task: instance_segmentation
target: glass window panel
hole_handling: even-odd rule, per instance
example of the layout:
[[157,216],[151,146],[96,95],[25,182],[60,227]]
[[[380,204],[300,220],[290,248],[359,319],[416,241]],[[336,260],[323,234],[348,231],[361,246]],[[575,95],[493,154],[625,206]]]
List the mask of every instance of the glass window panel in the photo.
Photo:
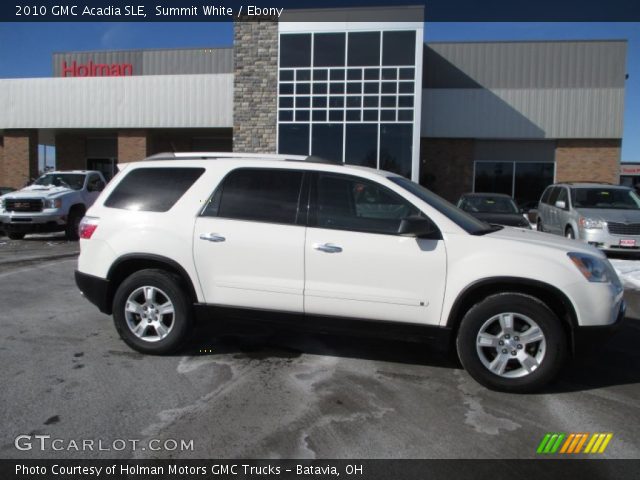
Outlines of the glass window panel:
[[399,85],[399,93],[414,93],[414,83],[412,82],[400,82]]
[[379,83],[375,82],[365,82],[364,85],[364,93],[376,94],[379,93]]
[[248,169],[239,169],[232,172],[226,177],[222,186],[222,192],[218,209],[218,216],[228,218],[290,224],[295,224],[302,181],[303,173],[298,171],[288,170]]
[[354,32],[349,33],[348,46],[348,57],[347,66],[371,66],[380,64],[380,32]]
[[338,96],[334,96],[336,97],[330,97],[329,102],[329,106],[332,108],[342,108],[344,105],[344,97]]
[[364,107],[378,107],[378,97],[376,96],[365,96],[363,101],[364,103]]
[[396,110],[382,110],[381,113],[381,121],[395,121],[396,119]]
[[345,66],[345,39],[346,37],[344,33],[316,33],[314,36],[314,66]]
[[299,83],[297,84],[296,85],[296,94],[309,94],[310,92],[310,84],[308,83]]
[[377,125],[367,124],[348,124],[346,127],[345,152],[345,163],[376,168],[377,162],[377,157],[378,129]]
[[280,97],[279,100],[279,104],[280,108],[293,108],[293,97]]
[[342,110],[330,110],[329,113],[329,121],[343,121],[344,117],[344,111]]
[[386,68],[382,69],[382,79],[385,80],[393,80],[397,79],[397,69],[393,68]]
[[310,97],[296,97],[296,108],[309,108],[310,106]]
[[282,121],[293,121],[293,111],[291,110],[281,110],[279,113],[279,120]]
[[398,106],[401,107],[413,107],[414,105],[414,97],[412,96],[399,96],[398,99]]
[[381,124],[380,129],[380,168],[397,173],[405,177],[410,178],[412,169],[412,148],[413,124]]
[[367,109],[363,110],[363,121],[378,121],[378,110],[365,110]]
[[327,104],[327,98],[325,97],[314,97],[313,100],[313,107],[318,108],[326,108]]
[[327,84],[325,83],[314,83],[313,88],[313,93],[316,94],[326,94],[327,92]]
[[409,80],[413,80],[414,78],[415,73],[414,68],[402,68],[400,69],[399,78],[402,79]]
[[365,73],[364,78],[367,80],[376,80],[380,78],[380,70],[377,68],[367,68],[369,69],[365,69]]
[[307,110],[296,110],[295,116],[295,120],[299,122],[302,121],[309,121],[310,117],[310,112]]
[[347,110],[346,119],[348,121],[360,121],[361,119],[361,111],[359,110]]
[[513,181],[513,162],[476,162],[475,167],[475,172],[474,191],[481,193],[503,193],[508,195],[512,195]]
[[549,162],[531,163],[521,163],[515,162],[515,188],[514,197],[518,205],[524,208],[529,208],[537,202],[545,188],[554,182],[554,164]]
[[282,34],[280,37],[280,68],[295,67],[305,67],[310,66],[311,58],[311,34]]
[[280,81],[293,81],[294,79],[294,71],[292,70],[281,70],[280,73]]
[[345,73],[344,69],[334,69],[330,71],[330,80],[344,80],[345,78]]
[[343,124],[314,124],[312,127],[312,154],[324,158],[335,161],[342,161],[343,129]]
[[397,83],[395,82],[383,82],[382,85],[382,93],[396,93]]
[[293,94],[294,92],[294,88],[293,84],[283,84],[281,83],[279,87],[279,92],[281,95],[284,94]]
[[352,93],[350,94],[357,93],[361,93],[362,91],[362,84],[359,82],[355,83],[347,83],[347,93]]
[[347,79],[350,80],[358,80],[362,79],[362,70],[360,69],[349,69],[347,72]]
[[312,120],[314,121],[318,121],[322,122],[326,121],[327,117],[327,111],[325,110],[316,110],[312,111]]
[[382,96],[381,99],[381,106],[384,107],[396,107],[396,97],[394,96]]
[[355,97],[347,97],[347,107],[360,107],[361,105],[361,97],[357,96]]
[[309,155],[309,125],[281,124],[279,127],[278,148],[278,152],[284,154],[305,155]]
[[340,94],[344,93],[344,83],[331,83],[330,86],[330,93],[333,94]]
[[388,31],[383,33],[383,44],[382,65],[415,65],[416,31]]
[[413,121],[413,110],[398,110],[398,121]]
[[311,77],[311,70],[305,70],[307,69],[303,70],[298,70],[296,73],[296,80],[299,81],[310,81]]
[[328,71],[325,69],[315,69],[313,74],[314,78],[314,80],[327,80],[328,78]]

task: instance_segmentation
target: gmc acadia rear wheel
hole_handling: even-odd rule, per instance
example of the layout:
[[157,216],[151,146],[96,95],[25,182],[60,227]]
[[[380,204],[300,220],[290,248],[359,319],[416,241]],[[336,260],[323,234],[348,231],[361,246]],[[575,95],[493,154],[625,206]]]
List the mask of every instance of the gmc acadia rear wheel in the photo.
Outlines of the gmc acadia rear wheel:
[[535,297],[518,293],[502,293],[489,296],[468,311],[461,322],[456,342],[458,354],[462,365],[475,380],[490,389],[512,392],[528,392],[538,389],[554,378],[562,365],[566,355],[566,336],[558,318],[546,305]]
[[175,276],[163,270],[155,269],[147,269],[135,273],[124,280],[117,290],[113,302],[113,313],[115,326],[122,339],[132,348],[143,353],[156,354],[166,354],[178,351],[190,335],[192,322],[192,312],[188,297]]

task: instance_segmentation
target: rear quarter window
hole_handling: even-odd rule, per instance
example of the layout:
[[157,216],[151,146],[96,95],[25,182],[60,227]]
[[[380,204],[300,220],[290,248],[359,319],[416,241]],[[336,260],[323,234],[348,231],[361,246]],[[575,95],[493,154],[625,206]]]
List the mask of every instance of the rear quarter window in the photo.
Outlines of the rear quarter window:
[[204,168],[169,167],[171,168],[140,168],[130,171],[115,188],[103,205],[109,207],[135,211],[166,212],[177,202],[204,172]]

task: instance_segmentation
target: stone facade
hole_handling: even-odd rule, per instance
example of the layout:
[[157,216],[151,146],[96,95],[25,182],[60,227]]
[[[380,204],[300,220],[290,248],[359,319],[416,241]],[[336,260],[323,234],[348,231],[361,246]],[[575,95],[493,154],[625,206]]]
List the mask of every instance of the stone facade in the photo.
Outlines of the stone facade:
[[237,21],[234,25],[234,78],[233,151],[259,153],[276,153],[277,113],[278,25],[276,21],[257,22],[253,21]]
[[86,169],[86,136],[79,134],[58,134],[55,139],[56,153],[56,169],[61,170]]
[[558,140],[556,148],[556,182],[575,181],[585,181],[608,182],[614,184],[619,184],[619,177],[621,146],[621,141],[617,139],[606,140],[586,139],[571,139],[569,140]]
[[118,132],[118,163],[124,163],[133,162],[142,160],[148,156],[147,143],[147,132],[140,130],[123,130]]
[[3,160],[1,166],[0,173],[2,176],[0,184],[15,188],[20,188],[33,179],[38,178],[38,140],[37,131],[33,130],[9,130],[4,132]]
[[420,177],[420,183],[444,198],[452,202],[457,202],[461,194],[472,191],[474,159],[474,141],[470,139],[421,138],[420,159],[421,166]]

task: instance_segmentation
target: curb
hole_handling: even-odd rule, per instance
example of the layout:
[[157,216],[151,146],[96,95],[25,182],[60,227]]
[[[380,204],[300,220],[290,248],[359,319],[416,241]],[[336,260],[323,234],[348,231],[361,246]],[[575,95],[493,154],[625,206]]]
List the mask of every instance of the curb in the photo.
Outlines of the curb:
[[16,260],[4,261],[0,261],[0,268],[5,267],[9,267],[15,265],[27,265],[35,263],[53,261],[66,258],[76,257],[81,252],[77,251],[76,252],[72,252],[60,254],[44,256],[30,257],[25,258]]

